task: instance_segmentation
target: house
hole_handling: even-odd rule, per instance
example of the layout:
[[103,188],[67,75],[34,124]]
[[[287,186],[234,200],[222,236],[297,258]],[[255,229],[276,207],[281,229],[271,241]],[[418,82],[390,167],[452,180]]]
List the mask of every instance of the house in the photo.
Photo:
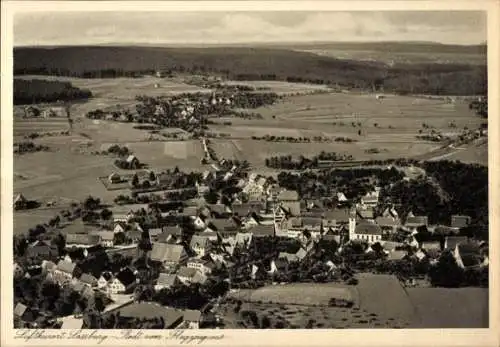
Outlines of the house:
[[456,215],[452,215],[451,218],[451,225],[449,225],[453,228],[463,228],[469,225],[471,221],[471,217],[470,216]]
[[66,234],[66,246],[67,248],[72,247],[90,247],[98,245],[100,242],[100,236],[98,235],[86,234]]
[[157,290],[166,289],[171,289],[181,285],[181,282],[176,274],[174,274],[160,273],[158,278],[154,287],[156,291]]
[[363,221],[358,223],[353,231],[349,229],[349,239],[352,240],[364,241],[370,244],[381,241],[382,235],[382,230],[376,223],[368,221]]
[[202,315],[200,311],[198,310],[191,310],[185,309],[187,310],[183,310],[183,328],[192,329],[199,329],[201,321]]
[[297,201],[299,200],[299,196],[297,191],[291,190],[284,190],[278,193],[277,200],[280,202],[292,202]]
[[196,283],[202,285],[206,282],[208,278],[206,275],[199,271],[196,271],[196,272],[191,281],[191,283]]
[[337,200],[339,204],[343,204],[347,202],[348,202],[348,200],[343,192],[338,192],[337,195]]
[[165,243],[172,238],[179,239],[182,237],[182,229],[180,226],[176,225],[177,226],[167,226],[162,228],[162,233],[159,235],[157,237],[158,242],[162,242]]
[[114,172],[108,176],[108,182],[112,184],[116,184],[122,182],[122,179],[120,175]]
[[126,268],[121,271],[107,283],[107,292],[110,294],[125,294],[132,293],[135,288],[137,283],[137,279],[135,274],[130,268]]
[[82,284],[90,288],[93,288],[98,286],[98,279],[94,277],[94,276],[87,273],[83,273],[80,277],[79,280]]
[[246,217],[253,213],[259,213],[263,208],[262,204],[260,201],[258,204],[250,203],[233,204],[232,207],[233,215],[241,218]]
[[426,216],[408,216],[406,220],[404,226],[409,229],[413,231],[414,231],[421,227],[427,227],[428,225],[428,217]]
[[398,261],[403,260],[406,256],[407,258],[407,252],[402,250],[394,250],[388,253],[387,260],[390,261]]
[[16,210],[18,210],[25,209],[28,203],[28,200],[21,194],[17,194],[14,199],[13,203],[15,211]]
[[350,219],[351,213],[350,209],[346,208],[341,208],[343,209],[336,209],[325,211],[323,216],[324,220],[330,221],[332,225],[334,220],[337,227],[348,224]]
[[194,251],[201,257],[203,256],[209,252],[211,248],[211,244],[210,240],[206,237],[201,235],[193,235],[190,244],[191,249]]
[[470,242],[457,243],[453,252],[453,256],[458,266],[464,269],[474,268],[479,267],[482,265],[484,259],[481,255],[480,249],[478,244]]
[[161,319],[164,323],[164,329],[176,329],[183,321],[183,315],[182,311],[151,302],[134,302],[106,312],[115,314],[133,321],[136,319],[141,320],[146,319],[150,320]]
[[163,230],[162,228],[150,228],[148,231],[148,233],[150,241],[157,241],[160,235],[162,234]]
[[368,220],[372,220],[374,217],[374,212],[372,208],[362,208],[364,209],[359,209],[356,211],[358,216],[362,219]]
[[244,248],[248,247],[251,243],[252,239],[252,233],[244,233],[240,232],[236,234],[235,239],[235,245],[237,245]]
[[182,212],[178,214],[179,216],[190,217],[197,217],[198,215],[198,208],[195,206],[188,206],[183,208]]
[[387,254],[396,250],[398,250],[404,246],[404,244],[400,242],[390,241],[381,241],[380,244],[382,247],[383,251]]
[[138,159],[135,155],[129,155],[126,160],[127,167],[130,169],[138,169],[140,165],[140,163]]
[[36,319],[36,315],[32,309],[21,303],[17,303],[15,307],[14,308],[14,317],[24,322],[32,322]]
[[208,221],[208,229],[209,227],[212,231],[216,231],[218,232],[227,234],[227,233],[236,235],[237,232],[239,228],[239,224],[237,222],[234,218],[229,218],[225,219],[212,219]]
[[228,218],[231,216],[232,212],[230,208],[223,204],[208,204],[207,207],[210,213],[210,214],[205,217],[220,218]]
[[193,268],[197,270],[206,275],[211,273],[215,265],[212,261],[204,260],[196,258],[192,258],[194,259],[188,260],[187,265],[188,268]]
[[383,232],[390,233],[395,233],[400,223],[399,219],[390,216],[384,217],[385,216],[380,216],[375,219],[376,224],[379,225]]
[[25,252],[25,257],[28,259],[34,260],[38,259],[41,263],[42,260],[54,259],[59,256],[58,248],[46,241],[38,240],[28,245]]
[[294,216],[300,216],[301,214],[301,205],[299,201],[284,201],[279,203],[279,207],[283,210],[283,214],[285,215]]
[[190,268],[186,266],[181,266],[177,272],[177,275],[180,281],[184,284],[188,285],[192,282],[195,275],[195,274],[199,271],[194,268]]
[[448,236],[445,238],[444,249],[444,250],[448,250],[451,251],[455,250],[456,246],[461,243],[466,243],[468,240],[469,239],[465,236]]
[[115,233],[112,231],[101,231],[93,233],[93,235],[97,235],[99,237],[101,246],[104,247],[108,247],[110,248],[114,246],[114,241]]
[[252,239],[256,238],[269,237],[274,237],[275,235],[275,229],[274,225],[257,225],[250,229],[249,231],[252,235]]
[[158,243],[153,243],[153,247],[150,256],[151,260],[154,261],[161,262],[164,267],[173,267],[184,263],[187,259],[188,255],[183,245],[177,244],[169,244],[157,242]]
[[100,289],[107,290],[108,283],[113,277],[112,273],[106,271],[104,272],[103,272],[97,281],[97,288]]
[[[115,225],[113,231],[115,234],[118,233],[124,233],[127,229],[127,222],[119,221],[118,222],[115,218]],[[126,217],[125,218],[126,220]]]
[[75,264],[63,260],[59,261],[56,267],[53,271],[53,279],[60,285],[62,285],[71,281],[74,275],[76,264]]
[[376,187],[374,191],[370,192],[369,192],[364,196],[361,199],[361,204],[369,208],[373,208],[377,206],[379,201],[380,188]]

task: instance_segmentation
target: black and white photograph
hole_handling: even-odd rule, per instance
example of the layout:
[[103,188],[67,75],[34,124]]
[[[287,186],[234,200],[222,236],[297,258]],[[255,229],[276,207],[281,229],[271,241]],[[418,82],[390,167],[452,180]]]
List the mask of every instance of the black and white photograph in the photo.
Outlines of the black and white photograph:
[[22,11],[13,15],[12,198],[12,214],[12,295],[2,305],[12,305],[13,329],[208,329],[352,329],[485,329],[490,327],[489,293],[490,275],[489,231],[487,11],[300,10],[120,11]]

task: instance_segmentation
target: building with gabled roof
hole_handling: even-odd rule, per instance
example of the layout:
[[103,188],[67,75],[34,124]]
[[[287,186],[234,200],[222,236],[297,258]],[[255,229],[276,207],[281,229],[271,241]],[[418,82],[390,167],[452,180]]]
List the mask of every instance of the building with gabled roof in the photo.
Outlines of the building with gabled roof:
[[451,218],[451,225],[449,225],[453,228],[462,228],[466,227],[470,224],[471,220],[471,218],[470,216],[460,215],[452,215]]
[[176,287],[182,284],[177,275],[175,274],[160,273],[158,278],[154,287],[156,291],[157,290],[166,289],[171,289]]
[[188,259],[188,255],[183,245],[177,244],[171,244],[156,242],[158,243],[153,243],[153,247],[150,256],[151,260],[161,262],[164,266],[169,267],[178,265],[183,263]]
[[208,237],[201,235],[196,235],[196,234],[192,236],[192,238],[190,244],[191,249],[199,256],[201,257],[208,253],[211,250],[212,246],[210,241]]
[[382,229],[375,222],[369,221],[362,221],[358,223],[353,231],[351,229],[350,232],[349,239],[351,240],[364,241],[370,244],[381,241],[382,237]]

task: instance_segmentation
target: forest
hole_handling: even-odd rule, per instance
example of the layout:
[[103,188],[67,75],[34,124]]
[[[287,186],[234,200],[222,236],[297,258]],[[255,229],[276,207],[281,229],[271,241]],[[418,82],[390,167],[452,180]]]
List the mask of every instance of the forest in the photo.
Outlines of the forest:
[[15,77],[13,90],[14,96],[14,104],[17,105],[27,104],[48,103],[61,101],[84,100],[92,97],[92,93],[88,90],[84,90],[74,87],[69,82],[53,81],[34,79],[29,80],[25,79],[16,79]]
[[14,75],[34,74],[94,78],[136,77],[153,74],[157,71],[162,71],[169,75],[175,73],[189,73],[219,75],[235,80],[271,80],[333,85],[351,89],[364,90],[382,89],[387,92],[447,95],[485,95],[487,91],[487,70],[486,65],[475,66],[462,64],[398,64],[391,67],[382,63],[335,59],[310,53],[281,49],[241,47],[190,48],[117,47],[76,46],[50,49],[44,48],[14,48]]

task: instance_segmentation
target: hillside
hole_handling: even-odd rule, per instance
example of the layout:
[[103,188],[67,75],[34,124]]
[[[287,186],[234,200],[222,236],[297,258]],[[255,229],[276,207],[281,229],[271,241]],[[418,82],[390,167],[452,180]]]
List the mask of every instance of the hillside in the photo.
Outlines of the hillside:
[[452,95],[467,95],[486,94],[486,67],[461,64],[420,64],[416,65],[402,64],[389,68],[383,63],[336,59],[311,53],[269,48],[234,47],[185,48],[128,47],[94,46],[77,46],[73,47],[43,48],[14,48],[14,74],[44,74],[92,78],[99,77],[137,76],[157,70],[176,72],[209,73],[218,73],[237,80],[282,80],[323,84],[335,84],[346,88],[369,89],[383,87],[386,92]]

